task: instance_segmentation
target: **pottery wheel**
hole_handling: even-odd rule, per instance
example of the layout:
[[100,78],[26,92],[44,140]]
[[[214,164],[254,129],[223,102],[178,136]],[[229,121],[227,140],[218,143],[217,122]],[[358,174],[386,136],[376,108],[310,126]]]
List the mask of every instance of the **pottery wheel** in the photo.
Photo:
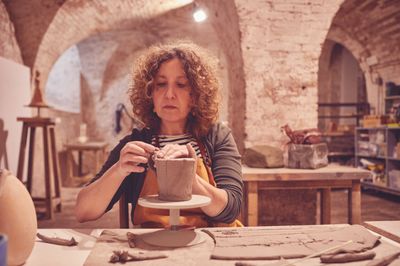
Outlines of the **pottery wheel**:
[[192,199],[185,201],[177,201],[171,202],[159,200],[158,195],[150,195],[138,199],[138,204],[144,207],[163,209],[169,209],[169,219],[170,229],[164,229],[150,233],[141,235],[142,239],[147,243],[152,245],[166,247],[179,247],[195,245],[205,241],[204,237],[199,233],[192,230],[175,230],[179,224],[180,209],[196,208],[206,206],[211,202],[211,198],[200,195],[192,195]]

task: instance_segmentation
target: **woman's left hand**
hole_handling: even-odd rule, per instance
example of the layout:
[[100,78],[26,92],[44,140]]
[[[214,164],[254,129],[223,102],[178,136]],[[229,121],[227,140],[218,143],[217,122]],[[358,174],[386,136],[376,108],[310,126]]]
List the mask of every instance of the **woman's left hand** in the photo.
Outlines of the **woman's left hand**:
[[189,153],[189,151],[187,147],[183,145],[173,144],[168,144],[160,150],[157,154],[157,158],[158,157],[165,159],[184,158],[186,158],[191,157]]
[[187,145],[186,143],[186,148],[188,152],[188,157],[193,158],[195,160],[194,169],[193,189],[195,191],[197,191],[198,181],[196,171],[197,173],[197,157],[196,153],[194,149],[189,142]]

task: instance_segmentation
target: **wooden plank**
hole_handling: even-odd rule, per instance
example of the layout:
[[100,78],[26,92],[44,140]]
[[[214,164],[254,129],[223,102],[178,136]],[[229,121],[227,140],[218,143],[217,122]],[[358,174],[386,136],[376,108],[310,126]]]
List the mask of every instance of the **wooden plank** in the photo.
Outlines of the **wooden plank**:
[[248,182],[247,187],[247,220],[248,226],[257,226],[258,224],[258,182]]
[[44,163],[45,185],[46,210],[46,214],[49,219],[52,219],[53,215],[53,209],[52,192],[51,187],[52,189],[52,179],[50,175],[50,161],[49,163],[50,158],[49,155],[48,130],[47,126],[43,126],[43,139],[44,159],[43,157]]
[[242,168],[243,180],[246,181],[253,181],[276,180],[311,180],[344,179],[357,180],[365,178],[368,178],[372,175],[369,171],[361,169],[351,167],[335,166],[330,165],[319,169],[306,169],[270,168],[271,169],[263,168],[250,168],[245,166]]
[[363,226],[377,233],[394,241],[398,243],[400,243],[400,221],[370,221],[366,222],[363,222]]
[[[51,154],[53,170],[54,183],[55,187],[55,197],[57,198],[61,198],[61,190],[60,185],[61,187],[60,180],[59,170],[58,163],[58,159],[56,147],[55,138],[55,132],[54,127],[50,127],[50,140]],[[59,213],[61,210],[61,201],[60,204],[56,204],[56,209]]]
[[331,222],[331,188],[321,189],[321,223],[324,224],[330,224]]
[[23,123],[23,127],[21,137],[20,147],[18,165],[17,174],[17,178],[23,181],[24,164],[26,147],[27,142],[28,126],[27,124]]
[[351,193],[349,193],[348,204],[349,216],[348,214],[350,224],[361,224],[361,186],[360,181],[353,181],[353,186],[351,190]]
[[34,127],[30,127],[30,132],[28,156],[28,160],[27,179],[27,188],[30,194],[32,193],[32,186],[33,170],[34,156],[35,138],[35,134],[36,128]]
[[96,150],[103,149],[108,146],[108,143],[106,142],[98,141],[100,142],[90,141],[89,142],[79,143],[80,142],[68,143],[64,145],[67,148],[75,150]]
[[[78,176],[82,176],[83,174],[83,152],[84,151],[80,150],[78,152]],[[95,159],[97,159],[96,157]]]
[[[335,188],[352,188],[352,180],[320,180],[298,181],[269,181],[265,180],[263,181],[259,181],[259,190],[285,189],[314,189]],[[251,183],[255,181],[244,181],[246,183],[248,182]]]

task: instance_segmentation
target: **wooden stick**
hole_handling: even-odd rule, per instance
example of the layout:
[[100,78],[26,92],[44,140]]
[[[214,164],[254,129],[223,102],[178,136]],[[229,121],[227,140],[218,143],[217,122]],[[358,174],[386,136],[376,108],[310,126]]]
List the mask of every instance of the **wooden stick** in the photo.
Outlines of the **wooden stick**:
[[350,240],[346,242],[333,247],[328,248],[324,250],[320,251],[317,252],[309,255],[305,257],[292,262],[288,262],[280,266],[294,265],[296,263],[298,263],[311,258],[316,257],[327,252],[334,250],[349,244],[353,242],[354,241]]
[[67,246],[74,246],[78,244],[78,242],[72,237],[70,240],[56,237],[48,237],[43,235],[39,233],[37,233],[37,237],[43,241],[43,242],[53,244]]
[[136,239],[136,235],[130,232],[127,232],[127,235],[128,243],[130,247],[131,248],[137,247],[136,246],[136,242],[135,244]]

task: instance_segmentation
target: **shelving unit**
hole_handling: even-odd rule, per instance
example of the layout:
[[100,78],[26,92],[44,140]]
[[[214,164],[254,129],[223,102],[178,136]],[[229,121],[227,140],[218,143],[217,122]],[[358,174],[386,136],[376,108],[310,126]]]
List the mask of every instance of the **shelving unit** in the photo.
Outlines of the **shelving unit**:
[[[319,117],[318,115],[320,129],[322,133],[323,141],[327,143],[329,152],[328,157],[329,161],[342,164],[350,165],[354,165],[354,127],[358,126],[360,120],[364,115],[369,114],[369,104],[364,102],[358,102],[354,103],[318,103],[319,113]],[[329,123],[336,125],[336,128],[326,128]],[[347,126],[347,131],[344,131],[339,128],[337,128],[343,126]],[[342,119],[347,120],[344,124]]]
[[365,128],[357,127],[355,131],[355,161],[356,167],[361,166],[367,162],[371,163],[368,167],[374,174],[373,180],[364,180],[362,183],[364,188],[370,188],[400,196],[400,127],[385,127]]
[[385,99],[385,113],[390,113],[391,108],[395,105],[399,105],[400,103],[400,95],[396,95],[392,96],[386,96]]

